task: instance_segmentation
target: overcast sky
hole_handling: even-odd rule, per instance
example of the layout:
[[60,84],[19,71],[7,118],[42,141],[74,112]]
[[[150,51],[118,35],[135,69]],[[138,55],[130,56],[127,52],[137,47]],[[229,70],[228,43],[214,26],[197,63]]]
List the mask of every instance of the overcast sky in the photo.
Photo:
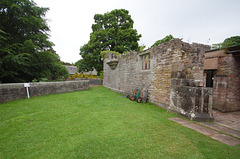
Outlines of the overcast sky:
[[137,29],[138,33],[142,35],[141,39],[139,42],[140,45],[145,44],[148,48],[156,41],[163,38],[167,35],[171,34],[177,38],[181,38],[186,42],[192,43],[193,42],[208,44],[220,43],[225,39],[232,36],[240,36],[240,0],[33,0],[41,7],[47,7],[51,10],[47,11],[46,17],[51,30],[50,34],[51,36],[50,40],[55,44],[54,48],[60,56],[62,61],[73,63],[80,59],[79,48],[88,42],[91,31],[91,26],[94,22],[93,18],[95,14],[103,14],[115,9],[127,9],[134,20],[134,29]]

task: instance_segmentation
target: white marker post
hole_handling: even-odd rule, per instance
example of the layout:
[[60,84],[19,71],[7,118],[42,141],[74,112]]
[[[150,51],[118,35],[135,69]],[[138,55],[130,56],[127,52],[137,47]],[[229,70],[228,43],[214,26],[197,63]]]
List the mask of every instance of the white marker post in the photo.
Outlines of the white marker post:
[[31,86],[30,85],[29,83],[24,83],[24,87],[26,87],[27,93],[28,98],[30,98],[29,94],[29,90],[27,89]]

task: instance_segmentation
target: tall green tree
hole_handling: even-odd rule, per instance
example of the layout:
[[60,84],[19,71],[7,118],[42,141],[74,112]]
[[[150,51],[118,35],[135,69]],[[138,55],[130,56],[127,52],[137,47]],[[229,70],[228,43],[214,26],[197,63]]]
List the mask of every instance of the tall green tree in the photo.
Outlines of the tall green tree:
[[96,14],[94,17],[94,24],[92,24],[92,32],[90,35],[90,39],[87,44],[83,45],[80,49],[80,54],[83,58],[77,62],[80,71],[88,71],[94,68],[100,73],[103,69],[103,61],[100,55],[100,52],[106,50],[115,51],[121,53],[132,50],[139,50],[138,42],[141,36],[142,35],[138,34],[136,29],[133,29],[134,22],[129,14],[129,11],[122,9],[116,9],[108,13],[102,14]]
[[21,82],[30,81],[34,78],[38,78],[39,74],[43,78],[54,78],[54,70],[56,73],[56,68],[58,68],[54,66],[59,66],[60,61],[58,55],[54,54],[53,47],[52,49],[53,43],[49,39],[48,33],[50,30],[45,19],[45,15],[49,8],[44,8],[38,7],[34,1],[26,0],[1,0],[0,3],[0,70],[0,82]]
[[227,47],[236,45],[240,45],[240,36],[231,36],[233,37],[226,38],[222,43],[214,44],[213,44],[212,48],[215,49],[227,48]]
[[232,36],[234,37],[227,38],[223,41],[222,46],[223,47],[225,47],[223,48],[236,45],[240,45],[240,36]]

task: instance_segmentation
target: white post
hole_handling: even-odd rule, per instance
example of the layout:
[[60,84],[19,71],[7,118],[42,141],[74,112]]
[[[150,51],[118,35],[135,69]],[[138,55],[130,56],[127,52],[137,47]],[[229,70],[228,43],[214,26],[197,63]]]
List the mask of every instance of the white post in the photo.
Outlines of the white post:
[[27,95],[29,99],[30,98],[29,93],[28,87],[26,87],[27,91]]
[[24,87],[26,87],[27,93],[28,98],[30,98],[28,87],[29,89],[30,85],[29,83],[24,83]]

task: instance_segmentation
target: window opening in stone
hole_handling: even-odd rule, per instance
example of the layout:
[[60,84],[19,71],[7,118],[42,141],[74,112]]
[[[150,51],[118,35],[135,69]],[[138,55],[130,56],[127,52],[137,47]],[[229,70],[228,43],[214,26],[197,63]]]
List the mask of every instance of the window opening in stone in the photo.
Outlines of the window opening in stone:
[[142,57],[142,63],[143,61],[142,66],[143,66],[142,69],[145,70],[149,70],[150,68],[150,55],[148,54],[143,56]]

